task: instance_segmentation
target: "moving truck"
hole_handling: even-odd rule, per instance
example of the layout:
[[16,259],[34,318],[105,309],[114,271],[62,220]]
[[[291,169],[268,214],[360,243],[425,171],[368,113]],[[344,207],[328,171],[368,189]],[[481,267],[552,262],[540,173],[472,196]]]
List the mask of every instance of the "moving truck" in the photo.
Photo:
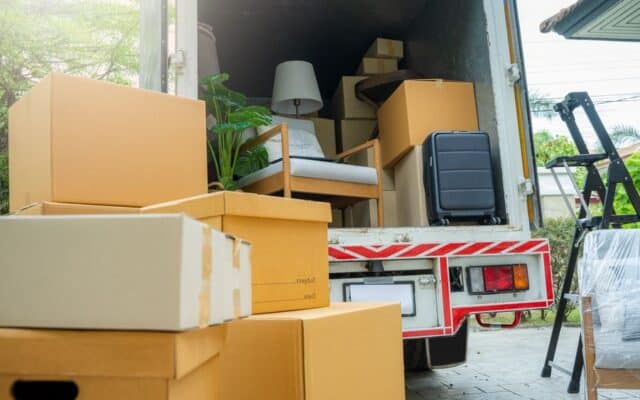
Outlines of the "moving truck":
[[540,216],[524,69],[515,0],[317,0],[295,1],[273,0],[176,0],[141,0],[141,85],[151,89],[169,91],[181,96],[198,97],[198,29],[205,24],[212,28],[209,37],[217,47],[218,60],[200,60],[202,65],[217,64],[231,76],[230,86],[247,94],[253,102],[267,104],[272,90],[275,66],[285,60],[304,59],[314,64],[323,98],[330,99],[343,75],[353,74],[370,44],[379,36],[403,40],[405,54],[400,66],[428,77],[473,82],[480,130],[487,132],[490,138],[497,191],[497,214],[502,222],[498,225],[471,225],[346,229],[330,229],[328,241],[331,299],[337,301],[368,299],[388,299],[402,302],[404,318],[405,359],[408,366],[444,367],[463,363],[466,356],[467,318],[481,314],[514,311],[515,321],[506,327],[518,325],[520,311],[547,308],[554,302],[548,241],[531,238],[531,229],[539,224]]

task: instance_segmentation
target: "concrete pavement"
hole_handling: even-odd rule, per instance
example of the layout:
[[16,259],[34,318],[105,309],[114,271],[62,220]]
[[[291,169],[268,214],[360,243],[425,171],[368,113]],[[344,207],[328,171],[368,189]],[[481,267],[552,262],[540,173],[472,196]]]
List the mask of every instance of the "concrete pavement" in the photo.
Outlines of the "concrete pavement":
[[[520,328],[512,330],[480,331],[472,329],[469,336],[468,357],[466,364],[455,368],[437,370],[426,373],[408,373],[406,379],[407,391],[407,400],[481,400],[526,399],[545,400],[568,399],[583,399],[583,391],[579,394],[567,394],[566,389],[569,380],[568,376],[555,370],[551,378],[541,378],[540,374],[550,335],[552,328]],[[555,361],[568,367],[572,366],[580,328],[563,328]],[[619,400],[640,399],[640,391],[600,391],[600,399],[606,400],[613,399]]]

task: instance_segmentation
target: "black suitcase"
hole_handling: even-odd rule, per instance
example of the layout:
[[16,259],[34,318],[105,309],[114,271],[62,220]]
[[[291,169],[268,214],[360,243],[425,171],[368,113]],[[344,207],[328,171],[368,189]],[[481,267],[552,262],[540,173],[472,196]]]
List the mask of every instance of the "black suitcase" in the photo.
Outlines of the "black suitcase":
[[427,210],[430,223],[436,225],[448,225],[451,220],[471,220],[476,219],[485,224],[500,224],[500,220],[496,215],[496,195],[491,157],[489,136],[484,132],[435,132],[428,137],[423,145],[423,180],[427,201]]

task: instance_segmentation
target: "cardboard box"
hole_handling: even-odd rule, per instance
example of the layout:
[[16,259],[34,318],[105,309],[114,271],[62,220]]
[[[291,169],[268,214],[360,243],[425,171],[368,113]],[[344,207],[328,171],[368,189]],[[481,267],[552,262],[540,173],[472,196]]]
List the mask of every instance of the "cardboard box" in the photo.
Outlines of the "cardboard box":
[[[373,167],[375,166],[373,154],[373,149],[367,149],[367,150],[355,154],[351,156],[347,157],[346,161],[350,164]],[[395,189],[394,176],[393,168],[386,169],[382,168],[382,176],[383,190],[387,191],[391,191]]]
[[173,199],[205,193],[207,189],[205,110],[204,102],[88,79],[52,73],[41,81],[9,109],[9,134],[10,210],[14,211],[33,202],[46,201],[127,206],[142,206]]
[[450,131],[454,130],[469,131],[478,130],[478,123],[474,93],[473,84],[468,82],[456,82],[437,80],[410,80],[402,83],[378,111],[379,133],[383,166],[391,167],[414,146],[422,145],[427,136],[436,131]]
[[[152,332],[33,330],[0,329],[0,399],[13,399],[12,390],[39,390],[39,395],[19,398],[65,398],[81,400],[135,399],[188,400],[216,400],[219,389],[218,370],[219,358],[218,354],[225,341],[226,325],[203,329],[198,329],[182,333]],[[53,396],[53,387],[41,387],[48,384],[62,385],[62,390],[69,388],[79,396]]]
[[[364,227],[378,227],[377,200],[364,200],[353,205],[345,210],[345,218],[347,227],[353,227],[357,228]],[[384,223],[385,227],[392,227],[403,226],[398,224],[397,197],[397,192],[393,190],[383,192],[383,201]]]
[[252,248],[253,313],[262,313],[328,306],[328,257],[327,252],[328,234],[327,230],[331,217],[330,204],[324,203],[239,192],[218,192],[142,208],[143,213],[167,213],[183,212],[218,229],[249,240]]
[[402,351],[401,312],[398,304],[378,303],[337,303],[328,308],[255,316],[229,324],[227,340],[220,356],[221,399],[252,400],[257,398],[268,400],[302,400],[325,399],[376,400],[405,399]]
[[398,70],[398,60],[394,58],[386,58],[364,57],[360,64],[356,73],[358,75],[372,75],[393,72]]
[[338,140],[340,145],[339,148],[343,151],[353,148],[371,139],[377,124],[376,120],[338,120],[336,123],[336,129]]
[[321,118],[308,118],[313,121],[316,135],[326,158],[335,158],[337,153],[335,126],[335,122],[333,119]]
[[[225,277],[231,274],[233,268],[231,241],[226,235],[212,231],[209,227],[183,215],[36,216],[13,216],[0,219],[0,304],[0,326],[85,329],[165,330],[176,331],[220,323],[237,309],[239,314],[249,315],[250,310]],[[250,299],[249,282],[244,282],[240,287]],[[238,259],[247,257],[245,249],[239,251]],[[249,272],[245,272],[244,281],[249,281]],[[230,313],[225,307],[235,307]]]
[[333,99],[333,111],[335,119],[376,119],[375,109],[371,105],[356,98],[355,85],[360,81],[369,77],[366,76],[343,76],[335,93]]
[[336,209],[332,209],[332,221],[329,225],[329,228],[340,228],[344,227],[343,220],[343,211],[341,210]]
[[403,48],[403,42],[398,40],[394,40],[382,38],[377,38],[372,44],[366,53],[367,58],[368,57],[389,58],[402,59],[404,55]]
[[395,165],[394,172],[397,196],[397,221],[399,226],[416,227],[423,227],[429,225],[425,190],[423,182],[423,159],[422,146],[415,146]]
[[108,206],[66,203],[50,202],[46,201],[45,202],[33,203],[25,206],[15,211],[14,214],[19,215],[75,215],[98,214],[135,214],[139,213],[140,208],[136,207],[128,207]]

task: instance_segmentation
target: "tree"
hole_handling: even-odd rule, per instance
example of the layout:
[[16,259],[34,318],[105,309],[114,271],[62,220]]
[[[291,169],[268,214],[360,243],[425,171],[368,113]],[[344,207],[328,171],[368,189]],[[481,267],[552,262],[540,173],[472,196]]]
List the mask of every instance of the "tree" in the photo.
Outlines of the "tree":
[[[23,94],[49,72],[57,71],[130,85],[137,73],[138,65],[139,0],[52,0],[48,1],[34,0],[0,0],[0,159],[6,163],[6,154],[8,126],[7,116],[9,107]],[[7,183],[6,168],[0,168],[0,183]],[[0,189],[0,205],[6,206],[6,192]],[[0,207],[0,212],[7,210]]]
[[556,114],[553,109],[554,103],[555,103],[552,99],[547,96],[534,91],[534,92],[529,93],[529,105],[532,115],[548,119],[552,119]]
[[536,156],[536,165],[543,166],[549,161],[559,156],[568,155],[575,155],[579,152],[572,141],[568,137],[560,135],[555,135],[545,130],[534,133],[533,137]]

